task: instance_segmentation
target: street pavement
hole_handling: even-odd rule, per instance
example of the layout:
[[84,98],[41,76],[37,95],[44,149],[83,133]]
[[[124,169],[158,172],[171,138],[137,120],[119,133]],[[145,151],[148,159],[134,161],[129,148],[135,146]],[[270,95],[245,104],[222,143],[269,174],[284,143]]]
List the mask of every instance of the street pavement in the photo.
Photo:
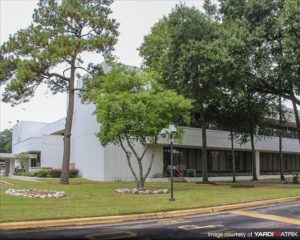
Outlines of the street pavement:
[[139,239],[143,240],[158,239],[234,239],[300,239],[300,201],[288,203],[271,205],[267,206],[237,210],[207,214],[202,214],[176,218],[137,221],[109,224],[94,225],[75,227],[65,227],[41,229],[13,231],[0,231],[0,239],[85,239],[89,240],[108,239]]

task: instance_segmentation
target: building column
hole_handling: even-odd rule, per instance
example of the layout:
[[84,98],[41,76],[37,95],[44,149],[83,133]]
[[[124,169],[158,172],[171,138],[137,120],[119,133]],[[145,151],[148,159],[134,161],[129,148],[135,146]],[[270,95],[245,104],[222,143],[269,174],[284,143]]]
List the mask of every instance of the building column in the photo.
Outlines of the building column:
[[14,172],[15,174],[15,159],[11,159],[9,160],[10,164],[9,171],[9,175],[13,175]]
[[258,180],[260,177],[260,151],[255,151],[256,157],[256,173]]
[[26,161],[25,170],[27,172],[29,172],[29,168],[31,165],[31,159],[29,159]]
[[4,176],[9,176],[10,166],[10,159],[6,159],[5,161],[5,165]]

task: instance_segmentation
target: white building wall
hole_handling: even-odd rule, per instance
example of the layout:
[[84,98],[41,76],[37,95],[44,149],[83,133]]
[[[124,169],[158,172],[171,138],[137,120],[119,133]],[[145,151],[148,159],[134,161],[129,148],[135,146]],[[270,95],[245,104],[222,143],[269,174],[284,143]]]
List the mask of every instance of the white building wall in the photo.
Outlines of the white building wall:
[[[75,167],[80,169],[80,176],[88,179],[104,181],[132,181],[134,178],[129,168],[125,154],[120,146],[110,145],[103,147],[96,136],[101,128],[94,115],[95,106],[92,104],[83,104],[77,94],[75,101],[75,107],[72,132],[72,138],[71,161],[75,163]],[[231,149],[231,144],[229,136],[229,132],[214,130],[207,130],[207,138],[208,148],[221,149]],[[186,147],[201,148],[202,144],[201,129],[197,128],[191,128],[185,127],[183,139],[180,143],[175,143],[175,147]],[[163,172],[163,147],[169,145],[168,140],[160,139],[159,144],[155,149],[155,157],[151,171],[149,175],[150,179],[155,174]],[[259,155],[259,151],[267,151],[278,152],[279,139],[276,137],[270,137],[255,143],[256,147],[257,155]],[[283,152],[300,153],[300,148],[297,139],[291,139],[283,138]],[[149,166],[151,151],[148,151],[143,160],[144,173]],[[251,150],[250,142],[242,146],[236,142],[235,149],[240,150]],[[138,174],[136,159],[132,155],[132,165]],[[259,175],[259,157],[257,157],[257,172]],[[80,88],[81,83],[78,84]]]
[[41,157],[41,167],[45,167],[60,168],[62,167],[63,151],[63,136],[53,135],[44,135],[42,136]]
[[104,149],[95,134],[99,131],[99,125],[96,120],[95,116],[93,114],[95,107],[93,104],[82,104],[80,99],[77,94],[75,101],[75,109],[73,119],[72,133],[71,142],[71,162],[74,162],[76,168],[80,169],[79,174],[81,177],[94,180],[104,180]]
[[256,175],[259,179],[260,177],[260,152],[259,151],[255,151],[256,156],[255,157],[256,163],[255,161],[256,169]]
[[35,138],[30,138],[21,142],[13,144],[12,147],[12,152],[13,154],[17,154],[23,152],[37,152],[41,151],[42,147],[41,142],[41,137],[33,137]]
[[[92,104],[83,104],[78,94],[77,93],[75,100],[75,107],[73,120],[72,133],[71,161],[75,163],[75,168],[80,169],[80,176],[87,179],[106,181],[118,181],[116,180],[130,181],[135,180],[129,168],[125,154],[122,148],[113,144],[103,147],[96,136],[100,129],[100,125],[96,120],[94,113],[96,107]],[[163,169],[163,155],[162,146],[157,146],[155,149],[155,157],[149,177],[156,173],[161,173]],[[145,156],[143,162],[145,172],[148,167],[150,162],[150,151],[152,154],[152,150],[150,146],[148,153]],[[132,164],[137,173],[137,164],[136,160],[132,155]],[[82,84],[79,80],[78,87]]]
[[41,136],[40,129],[46,125],[46,123],[33,122],[29,121],[21,121],[13,127],[12,146],[12,153],[19,154],[17,153],[32,151],[41,151]]
[[41,128],[47,125],[47,123],[34,122],[30,121],[21,121],[13,127],[13,139],[12,143],[15,144],[23,141],[29,138],[36,137],[41,137],[41,133],[40,132]]
[[[134,181],[134,177],[130,170],[126,156],[123,150],[120,146],[116,146],[111,144],[105,147],[104,154],[105,161],[104,162],[105,169],[104,171],[105,175],[104,180],[107,181]],[[153,177],[154,174],[161,173],[163,172],[163,149],[161,145],[154,146],[150,146],[147,151],[142,161],[144,174],[145,174],[149,166],[151,161],[152,151],[154,150],[155,157],[153,161],[152,167],[148,177]],[[138,166],[136,158],[132,154],[131,159],[131,163],[134,170],[137,176],[139,172],[138,170]],[[141,145],[138,145],[137,150],[140,153],[142,149]]]
[[65,120],[65,117],[54,122],[48,124],[41,128],[41,130],[40,130],[42,135],[47,135],[54,134],[59,135],[56,133],[61,133],[61,135],[63,135],[63,131],[65,127],[66,118]]
[[[229,136],[229,132],[225,131],[213,130],[208,129],[207,132],[207,145],[209,148],[222,149],[231,149],[231,142]],[[178,143],[175,143],[175,146],[188,147],[202,147],[202,133],[200,128],[192,128],[184,127],[184,135],[182,141]],[[255,145],[256,150],[262,151],[279,152],[279,137],[266,137],[268,138],[256,142]],[[283,138],[283,152],[288,153],[300,153],[300,148],[299,143],[297,139]],[[235,142],[235,150],[251,150],[251,146],[249,142],[241,146],[238,142]],[[168,144],[167,140],[160,139],[159,143],[167,145]]]

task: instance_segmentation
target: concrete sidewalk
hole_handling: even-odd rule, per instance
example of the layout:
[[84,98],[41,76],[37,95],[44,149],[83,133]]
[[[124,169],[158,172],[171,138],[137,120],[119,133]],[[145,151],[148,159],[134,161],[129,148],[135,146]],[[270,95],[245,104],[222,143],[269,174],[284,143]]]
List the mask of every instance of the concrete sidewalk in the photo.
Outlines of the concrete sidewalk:
[[189,215],[209,213],[216,212],[239,209],[268,205],[273,204],[283,203],[295,201],[300,201],[300,196],[294,197],[275,199],[235,204],[220,206],[205,208],[201,208],[184,210],[180,210],[164,212],[149,213],[141,214],[124,215],[114,216],[94,217],[84,218],[62,219],[52,220],[34,221],[18,222],[14,222],[0,223],[0,230],[4,231],[5,230],[36,229],[41,228],[57,227],[66,226],[76,226],[98,224],[115,223],[119,222],[141,220],[156,219],[176,217],[180,217]]
[[12,175],[7,178],[9,178],[19,180],[33,182],[43,182],[41,179],[43,178],[34,177],[20,176]]

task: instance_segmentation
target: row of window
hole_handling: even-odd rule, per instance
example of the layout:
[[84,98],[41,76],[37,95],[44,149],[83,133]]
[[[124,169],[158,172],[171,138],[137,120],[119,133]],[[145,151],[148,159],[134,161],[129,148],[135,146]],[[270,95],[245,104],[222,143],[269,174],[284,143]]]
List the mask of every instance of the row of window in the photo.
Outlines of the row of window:
[[[173,150],[173,158],[175,169],[181,171],[186,172],[190,169],[195,169],[197,173],[202,173],[202,153],[201,149],[175,148]],[[230,150],[207,150],[208,172],[213,173],[227,173],[232,172],[232,154]],[[277,172],[280,170],[279,155],[278,153],[265,153],[261,152],[260,159],[260,168],[261,172]],[[237,173],[247,173],[252,172],[252,155],[250,151],[235,151],[235,168]],[[299,171],[300,169],[300,154],[283,154],[283,158],[284,162],[283,167],[284,171],[288,172]],[[166,147],[164,149],[164,170],[167,171],[170,167],[170,148]]]
[[[173,153],[173,159],[176,170],[186,171],[188,169],[195,169],[197,173],[202,173],[202,153],[201,149],[192,149],[178,148],[174,148]],[[207,150],[208,158],[208,171],[212,173],[217,173],[232,172],[232,156],[231,151],[221,150]],[[252,170],[251,152],[243,151],[235,151],[235,167],[237,172],[251,172]],[[167,170],[170,164],[170,148],[164,148],[164,169]]]
[[[280,171],[280,158],[279,153],[264,153],[262,152],[260,156],[260,170],[263,172],[276,172]],[[295,171],[299,171],[300,169],[300,154],[283,154],[283,161],[282,163],[284,171],[288,171],[290,172]]]

